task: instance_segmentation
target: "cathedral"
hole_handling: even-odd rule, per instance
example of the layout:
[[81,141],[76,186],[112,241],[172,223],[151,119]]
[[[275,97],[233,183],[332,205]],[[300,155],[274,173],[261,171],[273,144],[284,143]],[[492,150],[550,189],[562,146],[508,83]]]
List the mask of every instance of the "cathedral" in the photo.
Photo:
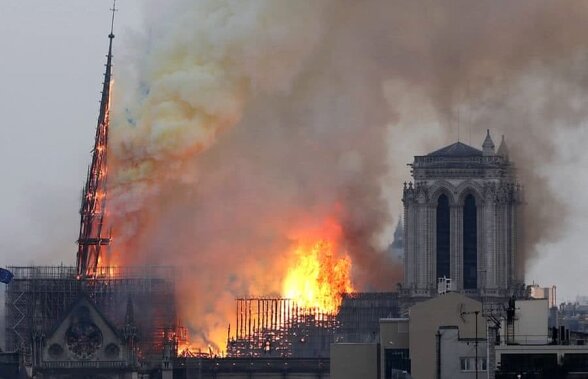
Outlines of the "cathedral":
[[503,137],[497,151],[488,130],[481,151],[460,141],[423,156],[415,156],[411,166],[412,183],[405,183],[403,192],[404,216],[404,279],[401,292],[407,297],[415,300],[428,298],[447,291],[457,291],[472,297],[502,299],[511,296],[524,280],[517,256],[521,247],[521,230],[520,213],[523,202],[523,191],[517,181],[516,172]]

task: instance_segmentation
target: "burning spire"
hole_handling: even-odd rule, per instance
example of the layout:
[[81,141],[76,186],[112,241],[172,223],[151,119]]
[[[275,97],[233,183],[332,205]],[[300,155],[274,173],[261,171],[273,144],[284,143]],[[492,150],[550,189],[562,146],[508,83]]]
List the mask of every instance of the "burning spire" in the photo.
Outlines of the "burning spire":
[[114,0],[112,11],[111,30],[109,36],[109,46],[98,120],[91,164],[89,168],[87,180],[83,192],[80,213],[81,217],[77,257],[77,272],[78,278],[95,277],[101,251],[101,247],[110,245],[110,234],[103,230],[106,201],[107,155],[108,129],[109,128],[112,55],[113,32],[116,0]]

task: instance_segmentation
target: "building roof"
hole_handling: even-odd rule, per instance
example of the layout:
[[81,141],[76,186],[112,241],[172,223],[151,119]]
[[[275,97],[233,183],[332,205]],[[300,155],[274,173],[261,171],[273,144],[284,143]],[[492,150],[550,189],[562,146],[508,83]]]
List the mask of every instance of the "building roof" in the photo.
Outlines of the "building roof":
[[502,156],[506,158],[508,158],[509,154],[509,151],[505,141],[504,135],[502,135],[502,137],[500,145],[498,149],[497,154]]
[[482,156],[482,151],[461,142],[457,142],[455,143],[440,149],[428,154],[428,156],[435,157],[463,157],[478,156]]
[[487,134],[484,141],[482,145],[483,149],[483,155],[486,156],[490,156],[495,154],[495,146],[492,139],[490,135],[489,129],[487,129]]

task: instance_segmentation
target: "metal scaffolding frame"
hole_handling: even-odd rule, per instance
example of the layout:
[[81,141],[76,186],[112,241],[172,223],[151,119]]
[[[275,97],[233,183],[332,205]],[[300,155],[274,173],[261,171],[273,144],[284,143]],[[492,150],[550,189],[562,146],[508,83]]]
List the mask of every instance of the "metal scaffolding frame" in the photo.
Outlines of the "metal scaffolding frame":
[[300,307],[294,300],[282,298],[241,298],[236,300],[236,329],[233,337],[229,336],[227,347],[227,356],[235,357],[328,357],[330,344],[333,338],[334,332],[338,325],[335,315],[323,312],[317,308],[310,308]]
[[6,347],[9,351],[22,350],[26,360],[30,357],[32,337],[33,332],[48,333],[65,317],[69,309],[79,297],[85,295],[91,298],[103,314],[117,327],[123,327],[128,299],[132,300],[137,326],[139,331],[138,346],[143,357],[147,358],[161,355],[164,339],[176,331],[178,326],[176,310],[174,272],[173,268],[160,266],[101,268],[99,274],[92,280],[77,280],[77,268],[70,266],[30,266],[8,268],[14,275],[13,279],[6,287],[5,307]]
[[399,317],[399,305],[397,293],[386,293],[353,293],[343,294],[341,306],[337,314],[326,313],[317,308],[301,308],[294,300],[282,298],[244,298],[236,299],[236,328],[233,336],[228,335],[227,352],[229,357],[329,357],[330,344],[334,342],[374,342],[379,334],[379,322],[380,318]]
[[337,318],[340,324],[336,337],[337,342],[363,343],[370,342],[375,342],[379,335],[379,320],[383,318],[389,318],[400,317],[400,307],[397,293],[389,292],[367,292],[359,293],[348,293],[343,295],[341,306]]

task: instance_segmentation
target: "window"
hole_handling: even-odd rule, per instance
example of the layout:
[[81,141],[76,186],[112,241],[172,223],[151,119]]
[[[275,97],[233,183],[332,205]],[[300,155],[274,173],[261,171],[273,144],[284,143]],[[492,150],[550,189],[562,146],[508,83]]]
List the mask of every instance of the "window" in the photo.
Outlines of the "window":
[[449,199],[445,194],[441,194],[438,199],[436,214],[436,275],[437,278],[444,278],[442,277],[450,278],[450,214]]
[[[461,357],[460,360],[460,365],[461,371],[475,371],[476,367],[475,366],[476,358],[474,357]],[[478,371],[486,371],[487,369],[487,361],[485,357],[478,357]]]
[[501,356],[501,371],[517,371],[519,370],[524,371],[547,370],[558,368],[558,357],[556,353],[535,353],[527,354],[503,353]]
[[385,349],[384,353],[385,355],[385,379],[392,379],[398,376],[397,371],[402,371],[410,373],[411,363],[408,349]]
[[464,289],[473,289],[477,288],[477,211],[475,199],[473,195],[470,194],[465,198],[463,212],[463,285]]

